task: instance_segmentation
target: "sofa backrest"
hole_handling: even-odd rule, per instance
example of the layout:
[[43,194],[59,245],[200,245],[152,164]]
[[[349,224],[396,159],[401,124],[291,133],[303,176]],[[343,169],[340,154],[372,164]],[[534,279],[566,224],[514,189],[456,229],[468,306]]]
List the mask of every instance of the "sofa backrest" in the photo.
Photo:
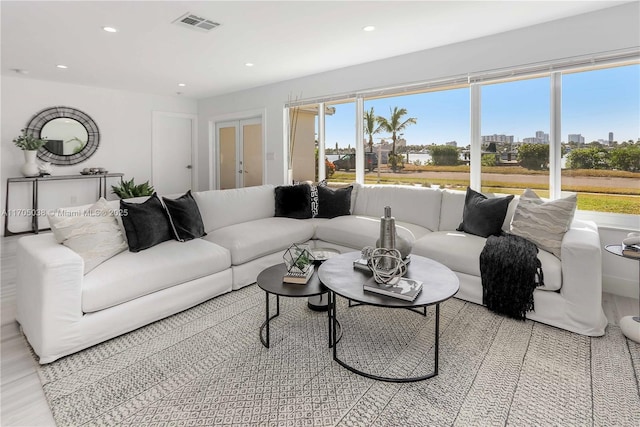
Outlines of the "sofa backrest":
[[235,224],[274,216],[275,212],[274,185],[262,185],[237,189],[200,191],[192,193],[200,211],[206,232],[210,232],[223,227]]
[[390,206],[392,215],[397,220],[422,226],[432,231],[437,231],[440,219],[441,190],[422,187],[418,187],[394,185],[365,185],[358,187],[355,199],[355,205],[352,210],[352,214],[379,217],[384,216],[384,206]]
[[[452,190],[446,189],[442,191],[442,200],[440,214],[440,222],[438,230],[443,231],[449,231],[456,230],[462,221],[465,201],[466,191]],[[506,232],[510,231],[510,224],[516,207],[518,202],[518,195],[510,203],[501,229]],[[488,197],[496,197],[491,193],[483,193]],[[497,197],[504,197],[504,195],[500,195]]]

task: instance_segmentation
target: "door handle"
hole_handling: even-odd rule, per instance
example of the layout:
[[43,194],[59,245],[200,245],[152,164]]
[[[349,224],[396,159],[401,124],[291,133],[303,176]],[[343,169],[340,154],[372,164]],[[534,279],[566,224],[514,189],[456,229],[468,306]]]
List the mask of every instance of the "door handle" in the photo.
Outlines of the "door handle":
[[188,169],[192,169],[192,165],[187,165],[186,168]]

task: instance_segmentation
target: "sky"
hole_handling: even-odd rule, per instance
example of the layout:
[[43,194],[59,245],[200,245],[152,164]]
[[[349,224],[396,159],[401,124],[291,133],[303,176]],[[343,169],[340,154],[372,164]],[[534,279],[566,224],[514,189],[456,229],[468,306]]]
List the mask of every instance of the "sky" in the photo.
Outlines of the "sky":
[[[613,132],[615,141],[637,140],[640,136],[640,64],[564,75],[562,81],[562,118],[561,129],[562,141],[566,142],[569,134],[581,134],[589,142],[600,139],[607,140],[609,132]],[[373,107],[376,115],[390,117],[390,108],[397,106],[408,110],[406,118],[413,117],[417,119],[417,124],[408,126],[403,133],[408,145],[439,144],[455,140],[460,148],[469,144],[469,88],[451,90],[364,101],[365,112]],[[550,77],[545,77],[505,83],[485,85],[481,88],[481,135],[500,134],[513,135],[516,142],[535,135],[536,131],[549,132],[550,102]],[[326,116],[326,147],[333,148],[337,142],[340,147],[355,146],[355,102],[333,105],[336,109],[335,115]],[[374,134],[374,143],[383,138],[390,139],[390,134]]]

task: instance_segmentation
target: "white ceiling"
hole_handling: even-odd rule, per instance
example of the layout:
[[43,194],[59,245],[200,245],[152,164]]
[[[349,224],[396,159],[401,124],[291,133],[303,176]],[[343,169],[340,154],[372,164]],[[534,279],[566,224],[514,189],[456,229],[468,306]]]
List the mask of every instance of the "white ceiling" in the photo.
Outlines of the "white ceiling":
[[[183,1],[1,1],[2,74],[140,92],[171,95],[181,92],[184,97],[203,98],[467,40],[618,5],[626,1],[384,1],[252,1],[203,2]],[[187,12],[219,22],[221,26],[207,33],[181,27],[171,23]],[[102,26],[113,26],[120,31],[114,34],[103,31]],[[365,32],[361,29],[367,25],[377,26],[374,32]],[[14,69],[26,70],[29,74],[17,74]],[[68,65],[66,70],[56,68],[57,64]],[[248,61],[256,65],[250,68],[245,66]]]

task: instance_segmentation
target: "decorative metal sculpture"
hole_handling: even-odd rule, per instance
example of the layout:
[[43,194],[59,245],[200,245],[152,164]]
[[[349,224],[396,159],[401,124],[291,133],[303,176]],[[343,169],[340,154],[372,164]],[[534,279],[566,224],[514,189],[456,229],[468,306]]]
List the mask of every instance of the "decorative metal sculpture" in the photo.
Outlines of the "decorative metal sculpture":
[[403,255],[396,247],[396,237],[395,218],[391,216],[391,210],[390,206],[385,206],[384,211],[384,215],[380,221],[380,237],[377,243],[377,248],[373,249],[367,259],[367,264],[371,270],[377,283],[393,285],[402,275],[406,273],[406,265],[403,259]]

